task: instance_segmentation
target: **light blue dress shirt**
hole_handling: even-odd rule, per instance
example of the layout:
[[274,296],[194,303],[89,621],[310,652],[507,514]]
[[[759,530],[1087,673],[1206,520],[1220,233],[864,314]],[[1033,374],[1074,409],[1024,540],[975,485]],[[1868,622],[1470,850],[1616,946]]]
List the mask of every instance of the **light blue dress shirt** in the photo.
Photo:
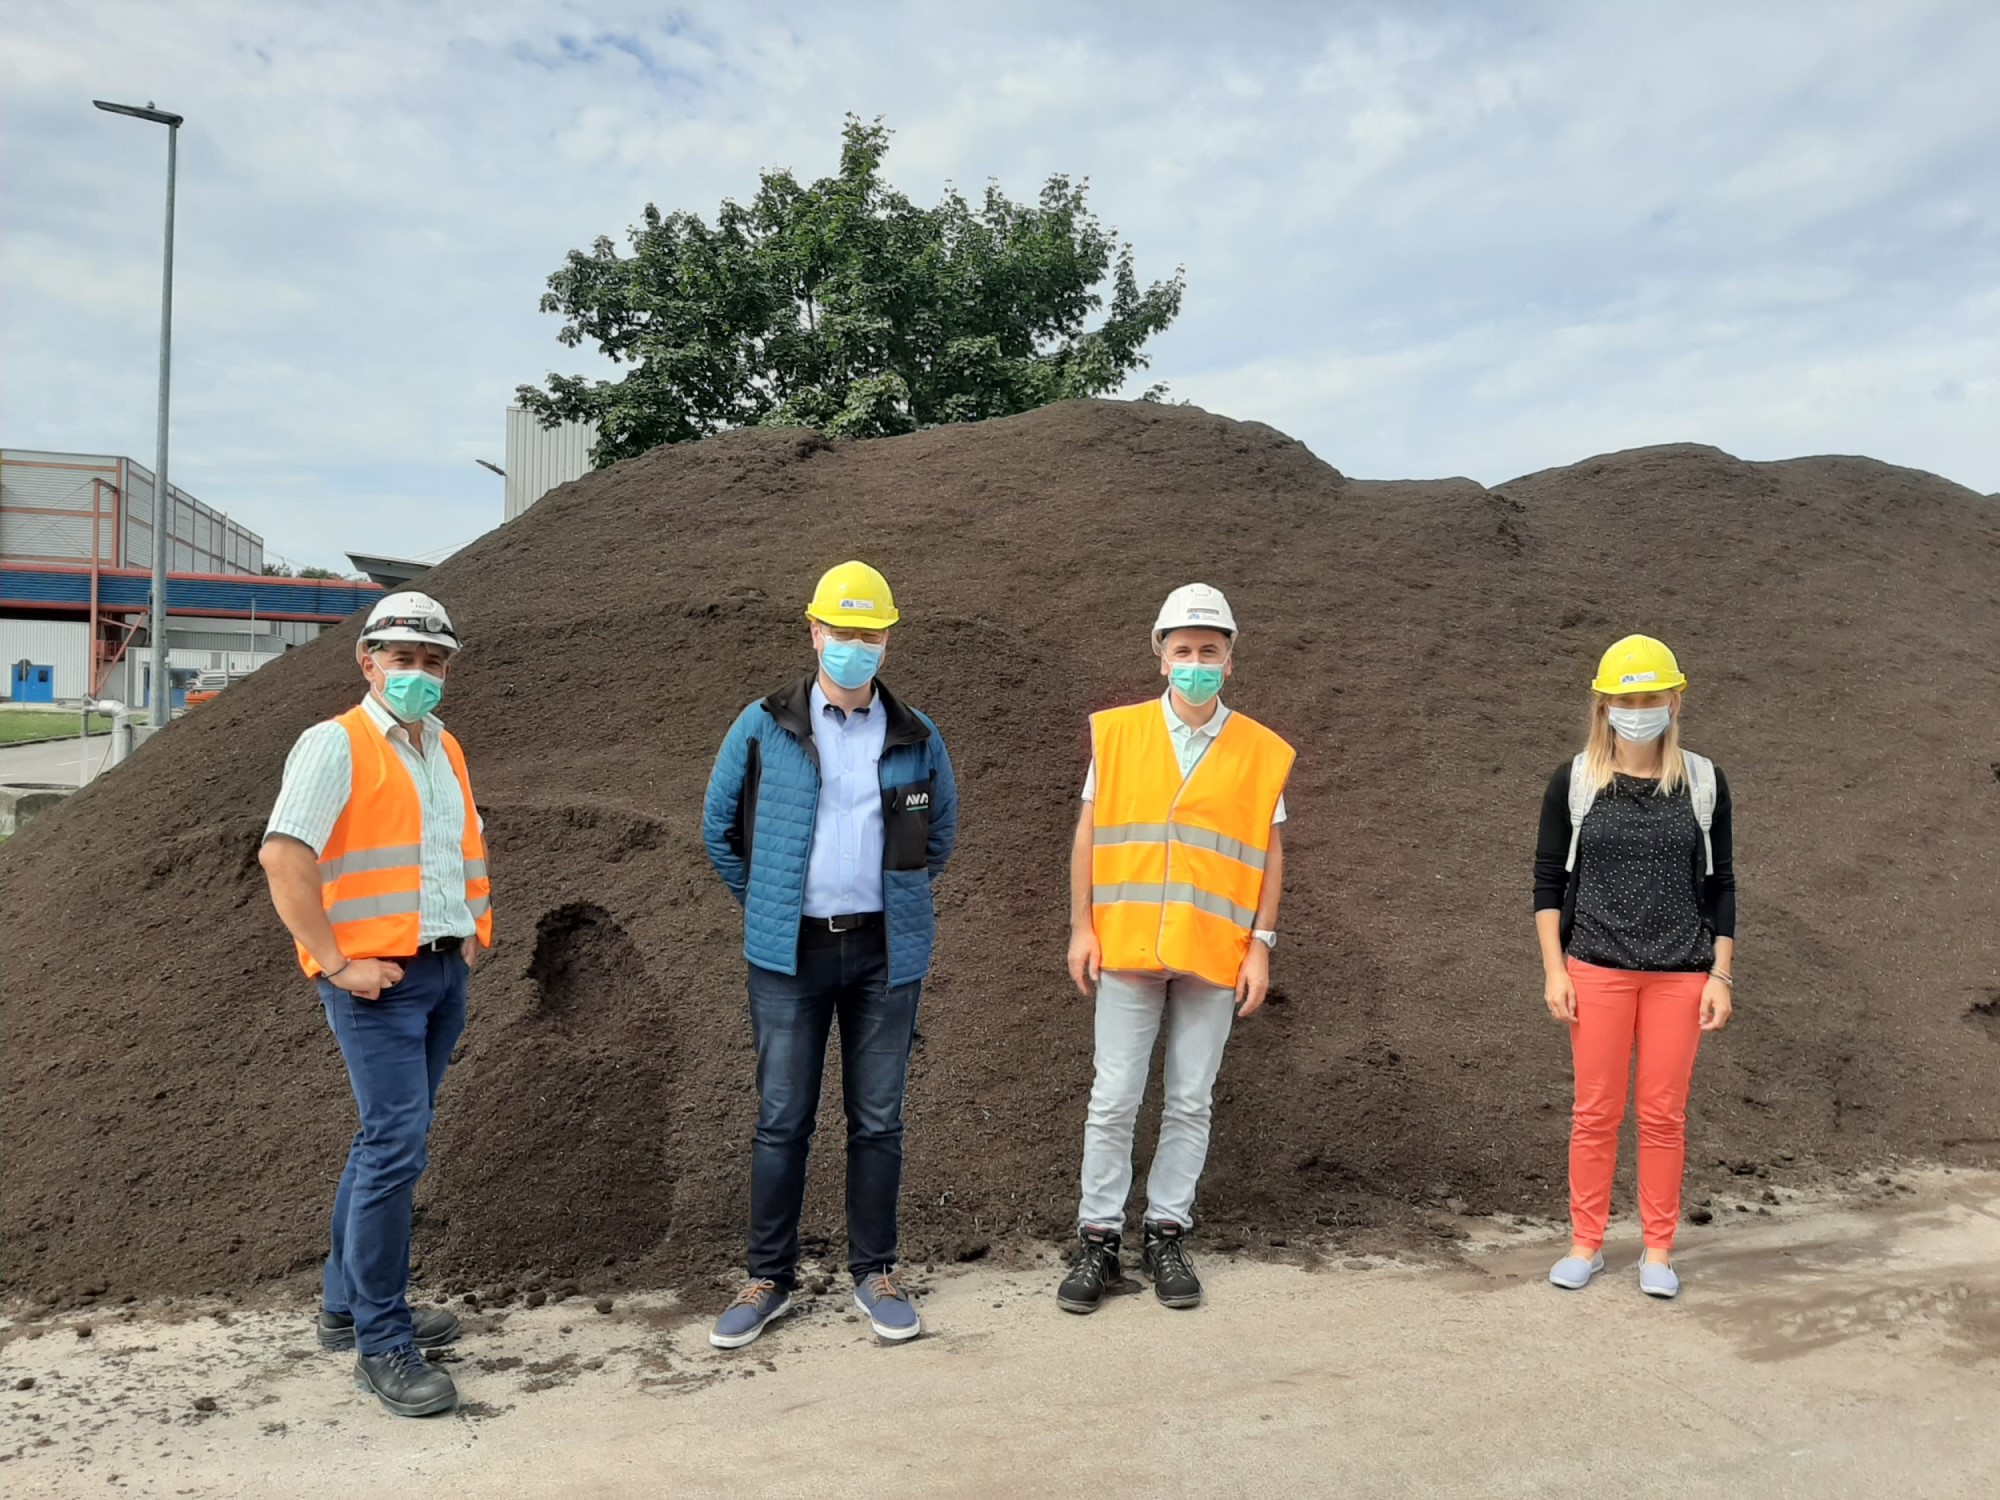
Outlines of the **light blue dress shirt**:
[[885,835],[879,765],[886,744],[886,715],[878,698],[865,709],[844,714],[830,704],[816,679],[810,693],[812,731],[821,774],[821,785],[804,888],[803,916],[823,918],[883,911]]

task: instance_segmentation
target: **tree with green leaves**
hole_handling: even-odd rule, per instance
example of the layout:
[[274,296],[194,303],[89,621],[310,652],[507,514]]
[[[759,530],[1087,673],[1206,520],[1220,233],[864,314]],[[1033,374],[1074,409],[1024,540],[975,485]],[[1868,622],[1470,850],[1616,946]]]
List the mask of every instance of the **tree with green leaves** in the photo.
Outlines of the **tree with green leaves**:
[[649,203],[624,256],[607,236],[569,254],[540,303],[566,320],[558,338],[570,348],[591,343],[629,371],[615,381],[551,374],[546,389],[523,385],[518,398],[546,424],[582,419],[598,425],[597,465],[749,424],[811,426],[836,437],[874,437],[1012,414],[1062,399],[1106,394],[1150,363],[1144,345],[1178,315],[1184,272],[1140,288],[1131,246],[1103,227],[1086,205],[1086,184],[1052,175],[1035,204],[1014,203],[993,183],[976,206],[953,188],[932,208],[920,208],[881,179],[890,130],[849,116],[837,175],[802,186],[788,169],[766,171],[750,204],[724,200],[712,225],[693,212],[661,213]]

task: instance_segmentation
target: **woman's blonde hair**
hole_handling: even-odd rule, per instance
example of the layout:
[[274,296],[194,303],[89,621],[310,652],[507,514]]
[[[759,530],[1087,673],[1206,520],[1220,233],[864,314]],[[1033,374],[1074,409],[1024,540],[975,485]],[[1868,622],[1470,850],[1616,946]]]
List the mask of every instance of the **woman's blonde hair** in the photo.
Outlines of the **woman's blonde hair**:
[[[1618,701],[1614,695],[1594,693],[1585,752],[1585,774],[1591,786],[1599,792],[1611,784],[1614,773],[1615,734],[1608,719],[1608,710]],[[1671,796],[1688,778],[1680,741],[1680,719],[1677,711],[1664,735],[1661,772],[1657,788],[1657,795]]]

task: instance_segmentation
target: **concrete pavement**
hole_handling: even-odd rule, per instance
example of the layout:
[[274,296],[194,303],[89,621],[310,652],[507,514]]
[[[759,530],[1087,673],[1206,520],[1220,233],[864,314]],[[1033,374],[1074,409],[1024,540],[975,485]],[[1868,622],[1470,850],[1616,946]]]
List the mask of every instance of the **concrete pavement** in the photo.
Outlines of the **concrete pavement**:
[[107,766],[110,734],[96,734],[80,742],[74,737],[23,745],[0,746],[0,785],[50,785],[75,787],[94,778]]

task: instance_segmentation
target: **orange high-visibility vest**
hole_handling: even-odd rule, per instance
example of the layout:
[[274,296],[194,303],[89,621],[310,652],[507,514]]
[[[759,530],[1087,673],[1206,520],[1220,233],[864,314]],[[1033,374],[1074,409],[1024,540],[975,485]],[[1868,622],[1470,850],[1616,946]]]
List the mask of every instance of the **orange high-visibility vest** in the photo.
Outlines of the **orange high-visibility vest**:
[[[349,738],[351,762],[351,795],[318,859],[323,903],[343,954],[350,958],[394,958],[414,954],[419,947],[422,834],[421,803],[408,769],[362,705],[337,717]],[[463,793],[465,814],[462,844],[466,898],[482,945],[491,944],[493,928],[486,851],[462,749],[451,734],[440,737]],[[301,945],[297,955],[307,975],[316,978],[323,970]]]
[[1235,986],[1248,946],[1261,896],[1274,815],[1296,754],[1281,736],[1235,711],[1185,779],[1158,699],[1151,701],[1092,715],[1096,783],[1093,804],[1093,922],[1106,970],[1190,973],[1219,986]]

